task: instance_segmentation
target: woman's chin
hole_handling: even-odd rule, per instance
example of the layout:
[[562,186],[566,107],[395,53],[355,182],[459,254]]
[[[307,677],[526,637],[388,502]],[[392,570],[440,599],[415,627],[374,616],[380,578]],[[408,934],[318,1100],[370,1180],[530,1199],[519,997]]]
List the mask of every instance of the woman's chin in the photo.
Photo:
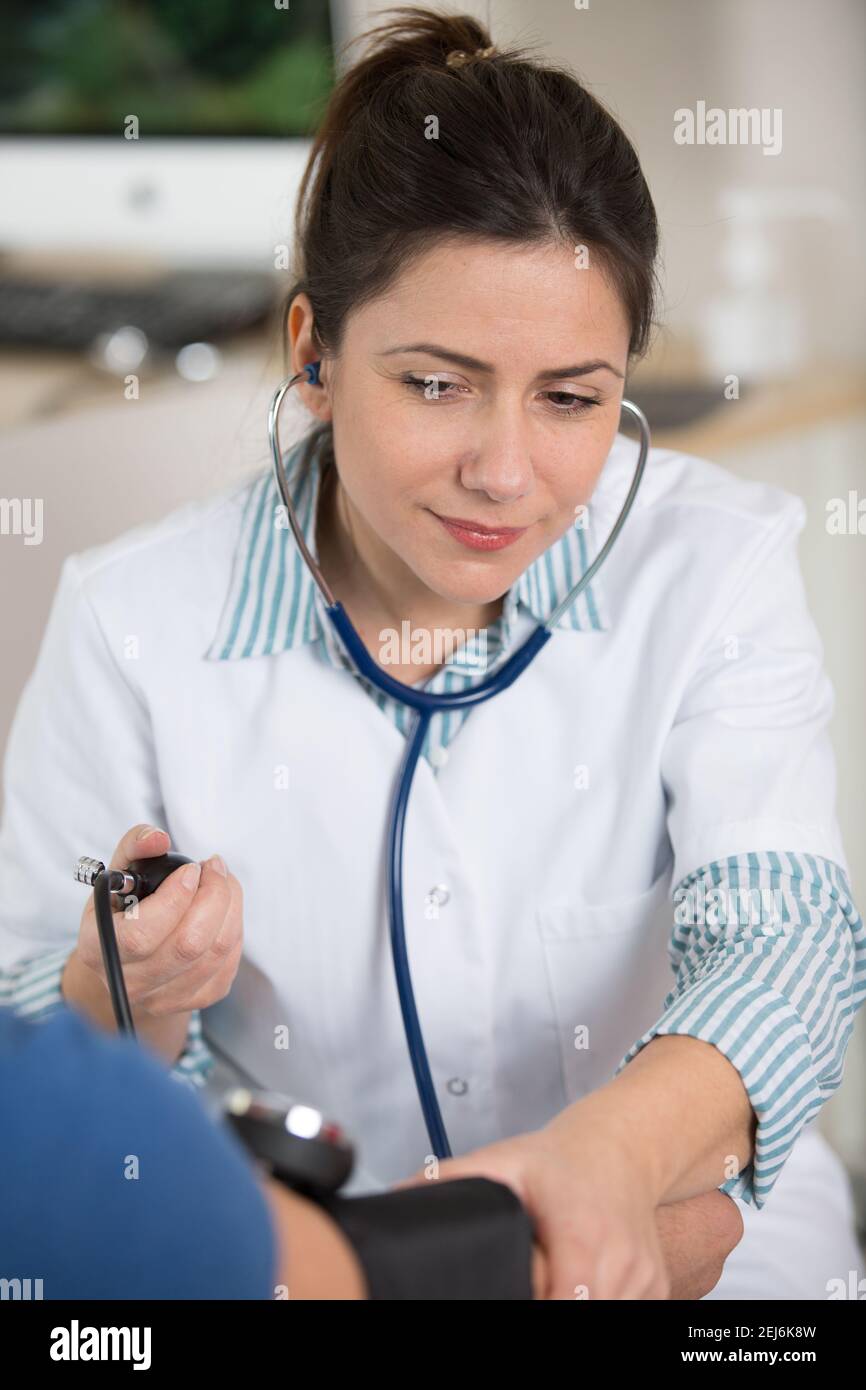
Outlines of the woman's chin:
[[429,575],[419,574],[426,586],[440,598],[447,602],[471,608],[492,604],[503,598],[516,580],[512,565],[506,573],[503,565],[500,575],[494,575],[492,570],[483,575],[462,574],[454,571],[473,568],[472,566],[454,565],[448,575],[441,574]]

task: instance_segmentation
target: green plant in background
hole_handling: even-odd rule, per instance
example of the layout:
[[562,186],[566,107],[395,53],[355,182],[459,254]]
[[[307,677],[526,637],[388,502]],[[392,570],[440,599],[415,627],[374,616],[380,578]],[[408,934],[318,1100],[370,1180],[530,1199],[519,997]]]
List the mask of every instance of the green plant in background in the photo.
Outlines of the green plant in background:
[[320,0],[292,0],[289,9],[276,9],[271,3],[248,7],[233,0],[60,0],[7,18],[0,69],[0,129],[8,132],[94,134],[119,132],[129,113],[139,117],[141,135],[306,135],[312,131],[333,81],[328,7]]

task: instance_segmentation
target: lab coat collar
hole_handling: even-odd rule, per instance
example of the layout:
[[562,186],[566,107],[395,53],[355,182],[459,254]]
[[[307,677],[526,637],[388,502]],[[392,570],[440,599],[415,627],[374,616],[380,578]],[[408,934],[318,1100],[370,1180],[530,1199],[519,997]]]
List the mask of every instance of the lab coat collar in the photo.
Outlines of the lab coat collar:
[[[232,575],[217,627],[204,658],[222,660],[274,654],[323,639],[332,660],[348,665],[327,618],[324,602],[297,551],[270,467],[248,489],[232,567]],[[592,505],[582,519],[532,563],[506,594],[501,619],[488,630],[488,659],[509,646],[520,604],[543,623],[598,553]],[[315,522],[323,464],[330,456],[332,440],[330,426],[318,426],[288,451],[284,461],[288,485],[306,543],[317,560]],[[557,629],[576,631],[604,631],[610,625],[603,591],[596,576],[556,624]],[[450,669],[476,669],[473,652],[467,649],[464,662],[458,650],[448,662]]]

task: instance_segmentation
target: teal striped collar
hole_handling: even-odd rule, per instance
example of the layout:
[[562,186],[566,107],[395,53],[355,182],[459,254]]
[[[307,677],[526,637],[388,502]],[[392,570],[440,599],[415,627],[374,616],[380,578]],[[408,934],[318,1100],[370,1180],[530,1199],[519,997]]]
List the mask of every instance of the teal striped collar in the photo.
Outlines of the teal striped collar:
[[[284,517],[280,498],[270,468],[247,486],[229,585],[216,630],[204,655],[206,659],[223,660],[275,654],[323,639],[335,657],[338,650],[322,597],[301,559]],[[527,568],[506,595],[501,618],[487,631],[496,648],[509,646],[518,605],[523,605],[539,623],[545,620],[588,566],[596,551],[592,511],[589,507],[582,527],[574,526]],[[316,557],[315,522],[321,475],[321,459],[330,442],[330,428],[318,426],[290,450],[285,459],[288,484],[307,545]],[[556,628],[575,631],[604,631],[610,626],[603,594],[596,576],[558,622]],[[460,669],[456,652],[448,665]]]

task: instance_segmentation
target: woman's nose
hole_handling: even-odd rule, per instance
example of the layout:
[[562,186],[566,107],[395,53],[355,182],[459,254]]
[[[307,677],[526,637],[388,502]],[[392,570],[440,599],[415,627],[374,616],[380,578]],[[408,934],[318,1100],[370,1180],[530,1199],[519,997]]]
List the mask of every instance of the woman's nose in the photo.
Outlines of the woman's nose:
[[527,434],[520,426],[502,427],[504,422],[500,421],[498,427],[491,432],[486,430],[476,441],[460,470],[461,483],[469,490],[485,492],[492,500],[499,502],[514,501],[531,491],[533,479],[530,448]]

